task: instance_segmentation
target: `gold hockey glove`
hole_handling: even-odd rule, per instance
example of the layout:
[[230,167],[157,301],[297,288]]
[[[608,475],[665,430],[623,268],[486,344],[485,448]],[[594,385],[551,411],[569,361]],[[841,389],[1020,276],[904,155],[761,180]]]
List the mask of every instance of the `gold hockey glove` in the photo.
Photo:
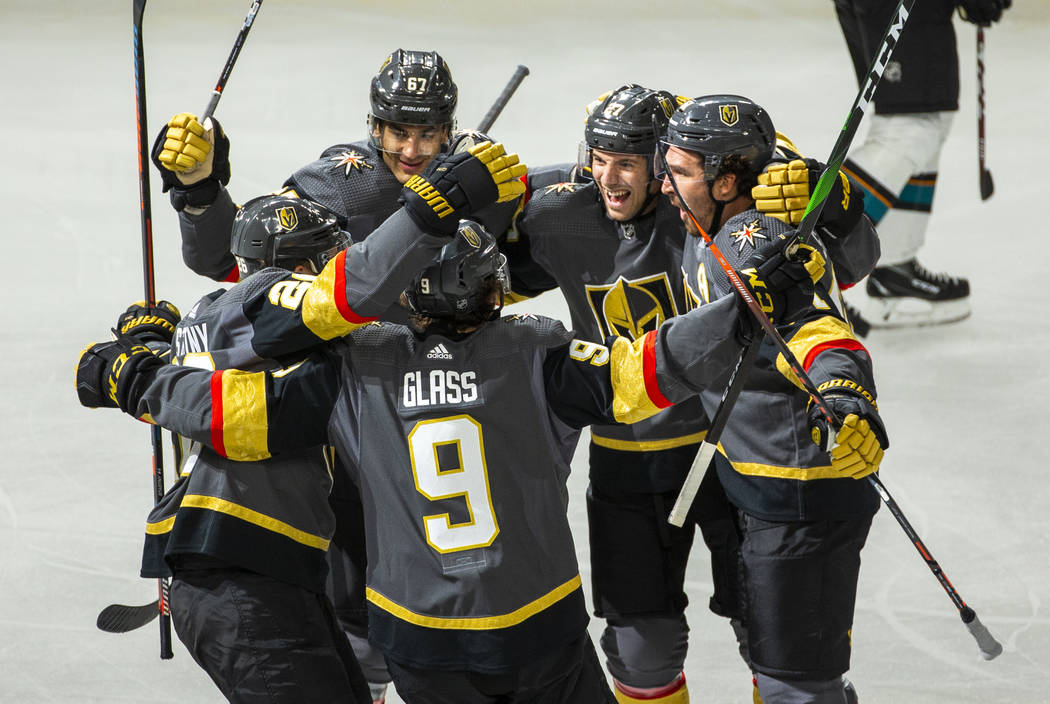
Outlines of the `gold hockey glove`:
[[153,145],[151,156],[162,178],[164,193],[170,190],[173,207],[180,211],[187,205],[198,207],[210,205],[218,194],[219,185],[226,185],[230,180],[229,142],[217,120],[209,118],[203,126],[192,113],[179,113],[172,117],[158,135]]
[[869,398],[870,394],[854,382],[845,380],[838,388],[850,390],[824,394],[825,401],[842,421],[842,425],[832,434],[821,410],[812,403],[808,414],[813,442],[829,453],[832,467],[843,476],[860,479],[878,470],[885,451],[889,446],[887,434],[876,406]]
[[[751,190],[756,209],[790,224],[800,223],[825,165],[814,159],[796,159],[786,163],[771,163],[763,173],[758,176],[759,184]],[[825,201],[817,223],[827,228],[834,237],[844,237],[855,227],[864,211],[864,193],[840,171]]]
[[809,182],[809,170],[803,160],[797,159],[787,163],[777,162],[769,164],[764,172],[758,175],[758,184],[752,188],[752,196],[757,210],[789,224],[798,224],[809,202],[810,191]]

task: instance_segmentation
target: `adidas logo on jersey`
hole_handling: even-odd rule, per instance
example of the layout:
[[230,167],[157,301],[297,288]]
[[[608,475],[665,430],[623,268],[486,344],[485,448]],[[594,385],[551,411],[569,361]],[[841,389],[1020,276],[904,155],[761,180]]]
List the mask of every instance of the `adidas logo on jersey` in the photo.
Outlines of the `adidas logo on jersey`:
[[447,349],[443,344],[439,344],[426,354],[426,359],[441,359],[450,360],[453,358]]

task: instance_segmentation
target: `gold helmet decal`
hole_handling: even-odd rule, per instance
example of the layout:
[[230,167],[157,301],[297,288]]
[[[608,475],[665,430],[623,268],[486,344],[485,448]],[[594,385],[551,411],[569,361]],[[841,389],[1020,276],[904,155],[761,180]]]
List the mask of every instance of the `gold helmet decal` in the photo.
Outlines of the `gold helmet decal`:
[[738,108],[736,104],[724,104],[719,106],[719,115],[722,122],[728,126],[733,126],[739,121]]
[[677,107],[673,101],[665,96],[661,96],[659,99],[659,103],[666,117],[670,118],[670,117],[674,112]]
[[294,230],[298,223],[297,214],[295,208],[290,206],[277,209],[280,225],[284,229],[289,231]]
[[475,248],[480,248],[482,243],[479,235],[468,225],[463,227],[461,231],[462,235],[471,246]]

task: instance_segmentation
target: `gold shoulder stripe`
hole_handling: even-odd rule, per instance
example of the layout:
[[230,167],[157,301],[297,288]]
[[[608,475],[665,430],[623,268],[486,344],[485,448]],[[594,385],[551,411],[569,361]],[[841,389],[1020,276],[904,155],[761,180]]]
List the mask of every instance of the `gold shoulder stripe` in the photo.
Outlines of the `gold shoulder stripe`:
[[[835,340],[851,341],[859,345],[849,325],[843,321],[833,316],[827,315],[816,320],[806,323],[796,332],[788,342],[788,347],[797,359],[804,365],[811,351],[819,346]],[[804,389],[803,385],[791,369],[782,353],[779,353],[776,360],[776,365],[779,372],[800,389]]]
[[537,599],[508,614],[484,617],[452,618],[427,616],[416,613],[396,603],[370,587],[366,587],[366,598],[372,603],[402,620],[420,626],[442,629],[475,630],[489,630],[513,626],[521,623],[581,588],[581,578],[578,574],[570,580]]

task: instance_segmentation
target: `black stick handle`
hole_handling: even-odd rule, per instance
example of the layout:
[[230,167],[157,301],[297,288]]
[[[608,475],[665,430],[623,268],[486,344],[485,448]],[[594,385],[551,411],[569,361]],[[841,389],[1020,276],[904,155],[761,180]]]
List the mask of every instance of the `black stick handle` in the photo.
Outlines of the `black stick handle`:
[[[151,210],[147,135],[146,89],[142,27],[146,0],[133,0],[133,54],[136,100],[136,119],[138,143],[138,162],[144,289],[147,306],[156,302],[152,237]],[[160,658],[167,659],[173,658],[170,614],[167,598],[167,580],[158,579],[160,619]],[[154,500],[158,504],[164,493],[163,453],[160,427],[154,426],[151,430],[151,439],[153,454],[152,472]]]
[[215,86],[208,104],[200,119],[201,123],[213,115],[226,84],[263,0],[254,0],[251,7],[237,36],[234,44]]
[[477,127],[478,131],[487,133],[514,93],[522,81],[529,73],[529,69],[523,65],[518,65],[514,73],[504,89],[498,97]]
[[982,657],[987,660],[997,657],[1003,650],[1002,646],[979,620],[974,610],[965,603],[930,552],[879,478],[877,474],[869,474],[867,479],[904,531],[958,610],[961,618],[977,642]]
[[977,91],[978,125],[979,188],[982,201],[991,197],[994,192],[994,184],[991,173],[986,164],[985,117],[984,84],[984,51],[985,43],[983,27],[978,26],[976,32],[976,69]]

